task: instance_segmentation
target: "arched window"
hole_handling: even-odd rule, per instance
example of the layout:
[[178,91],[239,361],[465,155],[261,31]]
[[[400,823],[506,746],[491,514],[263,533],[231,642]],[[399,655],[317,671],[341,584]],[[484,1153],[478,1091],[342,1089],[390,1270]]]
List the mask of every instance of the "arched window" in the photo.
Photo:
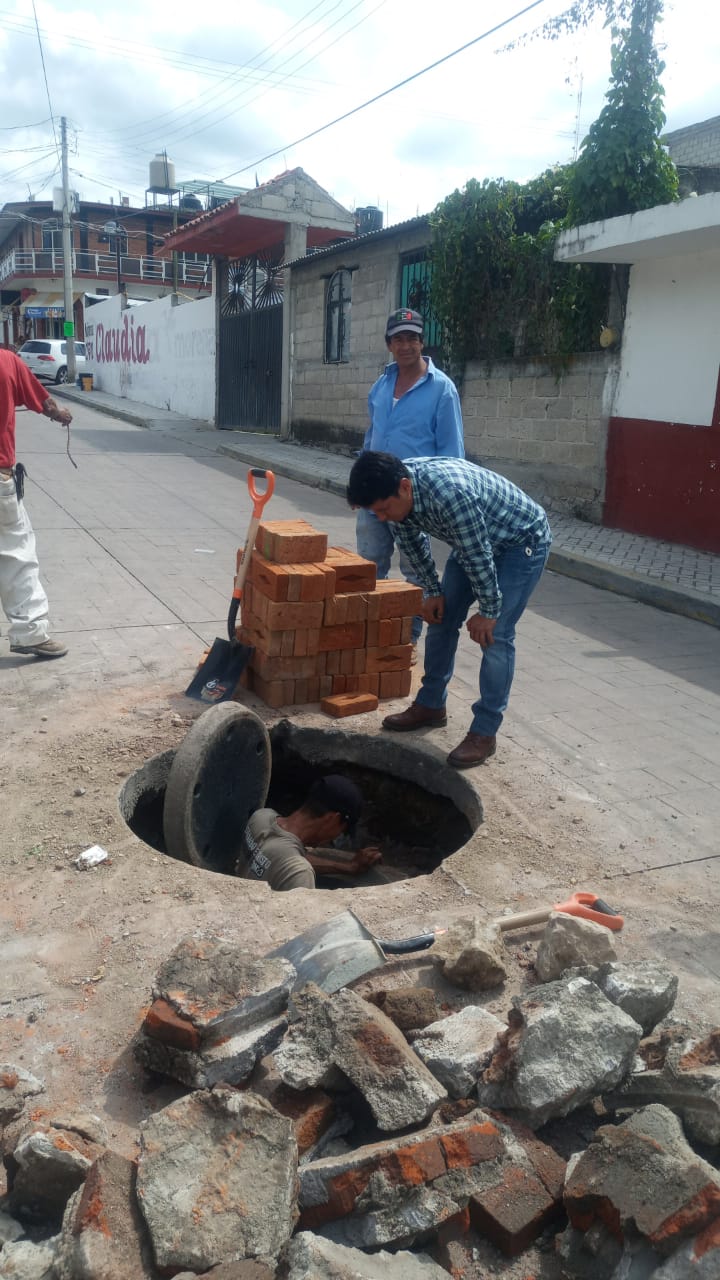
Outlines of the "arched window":
[[352,278],[351,271],[341,268],[329,279],[326,300],[325,335],[325,362],[330,363],[348,362],[349,358],[349,350]]

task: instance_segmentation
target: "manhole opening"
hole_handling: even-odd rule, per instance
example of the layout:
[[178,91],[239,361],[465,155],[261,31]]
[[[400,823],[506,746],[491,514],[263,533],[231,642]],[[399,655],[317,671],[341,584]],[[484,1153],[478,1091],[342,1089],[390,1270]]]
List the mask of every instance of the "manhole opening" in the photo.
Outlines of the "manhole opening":
[[[482,820],[482,803],[470,783],[432,754],[384,735],[378,737],[340,731],[297,727],[287,720],[271,728],[272,769],[266,805],[286,816],[303,802],[314,780],[330,772],[343,774],[360,787],[366,803],[352,843],[355,848],[374,844],[382,850],[383,862],[361,878],[317,875],[318,888],[332,888],[384,883],[429,874],[450,855],[466,844]],[[124,821],[139,839],[158,852],[167,853],[163,831],[163,809],[168,779],[175,752],[171,749],[150,759],[126,780],[118,800]],[[231,874],[233,869],[229,858],[227,867],[216,862],[202,869]],[[238,837],[246,816],[238,796]],[[223,826],[230,820],[224,804]],[[231,846],[224,831],[222,844]]]

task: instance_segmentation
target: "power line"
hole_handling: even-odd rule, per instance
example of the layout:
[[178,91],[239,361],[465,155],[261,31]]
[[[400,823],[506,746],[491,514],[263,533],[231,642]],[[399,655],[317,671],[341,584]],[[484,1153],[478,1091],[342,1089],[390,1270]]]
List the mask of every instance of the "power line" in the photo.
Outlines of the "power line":
[[241,173],[245,172],[316,136],[386,97],[490,36],[545,2],[545,0],[533,0],[533,2],[514,14],[458,48],[385,90],[314,130],[266,155],[227,175],[221,181],[225,182]]
[[35,0],[32,0],[33,12],[42,68],[49,108],[55,144],[56,153],[58,153],[58,145],[57,134],[55,128],[54,115],[47,76],[43,49],[35,4]]

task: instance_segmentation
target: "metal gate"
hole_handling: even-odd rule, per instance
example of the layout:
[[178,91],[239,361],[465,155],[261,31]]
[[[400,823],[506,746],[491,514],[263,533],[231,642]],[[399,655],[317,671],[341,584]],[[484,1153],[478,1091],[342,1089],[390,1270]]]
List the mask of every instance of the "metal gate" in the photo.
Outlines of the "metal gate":
[[281,261],[267,251],[257,256],[226,262],[221,269],[218,377],[218,428],[247,428],[259,431],[274,432],[280,428],[281,396],[283,285]]

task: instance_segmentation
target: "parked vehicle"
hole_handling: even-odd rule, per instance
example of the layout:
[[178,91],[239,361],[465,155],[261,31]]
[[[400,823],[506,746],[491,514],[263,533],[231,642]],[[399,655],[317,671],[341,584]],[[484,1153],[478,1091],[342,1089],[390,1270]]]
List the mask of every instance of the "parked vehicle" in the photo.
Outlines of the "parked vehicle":
[[[65,340],[57,339],[35,339],[26,341],[16,354],[24,361],[35,376],[42,380],[49,380],[59,384],[65,383],[68,379],[67,362],[67,344]],[[79,375],[87,365],[86,343],[75,341],[75,350],[77,371]]]

